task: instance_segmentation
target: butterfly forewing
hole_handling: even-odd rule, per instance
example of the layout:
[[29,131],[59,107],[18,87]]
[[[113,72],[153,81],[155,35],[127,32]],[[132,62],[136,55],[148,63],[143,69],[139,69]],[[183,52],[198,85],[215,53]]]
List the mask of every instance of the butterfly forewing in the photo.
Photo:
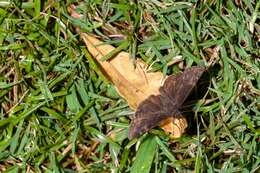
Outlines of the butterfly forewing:
[[133,120],[129,129],[128,138],[131,139],[136,137],[143,133],[148,131],[156,126],[165,119],[172,116],[179,114],[179,109],[183,103],[190,93],[192,89],[196,84],[200,77],[203,73],[205,69],[202,67],[193,67],[186,70],[182,73],[173,76],[169,76],[164,83],[164,84],[160,89],[160,95],[155,96],[153,95],[148,98],[141,103],[138,107]]
[[178,108],[180,108],[191,92],[197,83],[199,79],[205,70],[205,68],[203,67],[194,67],[187,69],[182,73],[176,75],[172,75],[168,77],[165,81],[163,86],[160,89],[160,94],[165,97],[169,97],[169,98],[174,106]]

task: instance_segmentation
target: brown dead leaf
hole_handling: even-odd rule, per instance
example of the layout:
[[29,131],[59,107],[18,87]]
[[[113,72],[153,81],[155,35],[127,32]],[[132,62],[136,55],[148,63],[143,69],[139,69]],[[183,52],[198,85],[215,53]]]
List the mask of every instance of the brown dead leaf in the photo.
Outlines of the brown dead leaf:
[[[115,57],[107,61],[101,61],[101,58],[108,54],[115,49],[113,46],[109,45],[86,33],[82,33],[78,28],[77,31],[85,43],[89,52],[97,62],[105,76],[114,84],[117,89],[118,93],[127,101],[131,109],[136,110],[139,104],[151,95],[153,94],[155,95],[159,94],[159,89],[162,85],[165,78],[161,72],[147,72],[148,66],[142,61],[138,59],[136,62],[135,67],[131,59],[130,54],[126,52],[122,52],[118,53]],[[171,137],[176,138],[181,136],[187,126],[187,120],[183,117],[176,118],[169,118],[164,121],[161,126],[166,132],[171,134]],[[72,16],[76,18],[81,17],[72,9],[76,8],[72,6],[69,10]]]

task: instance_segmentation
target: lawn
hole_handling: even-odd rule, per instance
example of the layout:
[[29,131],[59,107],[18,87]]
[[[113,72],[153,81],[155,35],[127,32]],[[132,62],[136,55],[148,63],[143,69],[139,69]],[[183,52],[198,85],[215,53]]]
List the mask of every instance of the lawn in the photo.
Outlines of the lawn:
[[[99,172],[162,173],[185,172],[226,172],[240,172],[247,173],[260,172],[260,1],[254,0],[197,0],[179,1],[161,0],[117,0],[84,0],[80,1],[74,0],[57,1],[53,0],[31,0],[27,1],[11,0],[0,0],[0,172]],[[128,131],[134,112],[129,106],[128,102],[120,96],[115,87],[102,73],[102,69],[97,65],[79,34],[79,30],[94,36],[104,43],[112,45],[117,48],[113,55],[104,57],[107,61],[120,51],[130,52],[133,65],[138,60],[142,60],[148,65],[151,72],[160,72],[165,76],[179,73],[192,66],[203,66],[207,68],[202,81],[202,87],[195,87],[195,94],[188,98],[186,107],[182,114],[187,118],[188,124],[186,131],[180,138],[172,139],[161,128],[157,127],[132,140],[128,140]],[[82,15],[80,19],[72,18],[69,8],[74,3],[76,12]]]

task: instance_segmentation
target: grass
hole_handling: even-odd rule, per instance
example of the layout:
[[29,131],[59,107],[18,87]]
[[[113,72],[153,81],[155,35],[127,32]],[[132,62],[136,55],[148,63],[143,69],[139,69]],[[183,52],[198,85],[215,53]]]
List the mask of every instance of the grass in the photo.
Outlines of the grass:
[[[77,9],[83,16],[82,20],[76,20],[70,17],[67,11],[69,5],[78,1],[44,1],[36,0],[27,2],[2,0],[0,4],[0,143],[0,172],[154,172],[158,173],[175,172],[236,172],[251,173],[260,171],[260,46],[259,42],[260,36],[259,13],[260,1],[221,1],[217,0],[203,1],[124,1],[113,1],[84,0]],[[79,26],[82,31],[95,34],[102,40],[131,53],[133,59],[140,58],[153,67],[152,71],[161,71],[165,74],[174,74],[186,67],[197,65],[211,66],[209,84],[203,97],[206,102],[193,105],[194,113],[188,113],[189,125],[188,132],[182,137],[172,141],[161,130],[155,129],[137,139],[130,141],[126,138],[132,112],[125,101],[118,95],[114,87],[100,74],[100,70],[91,60],[90,56],[75,30],[75,26]],[[181,62],[173,63],[177,58],[181,58]]]

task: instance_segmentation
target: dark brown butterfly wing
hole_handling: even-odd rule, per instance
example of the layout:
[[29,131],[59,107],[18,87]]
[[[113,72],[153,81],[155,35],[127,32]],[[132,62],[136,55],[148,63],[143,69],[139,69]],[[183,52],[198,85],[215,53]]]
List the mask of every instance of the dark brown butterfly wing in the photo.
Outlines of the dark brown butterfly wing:
[[[142,134],[143,133],[148,131],[156,126],[166,118],[171,117],[174,112],[171,111],[171,109],[167,109],[171,106],[170,104],[171,102],[165,98],[164,98],[160,95],[154,96],[156,95],[151,96],[145,100],[139,105],[134,118],[129,129],[128,138],[131,139],[136,137]],[[176,110],[176,115],[177,113],[178,109],[174,109]]]
[[204,67],[199,67],[195,66],[185,70],[183,73],[180,73],[176,75],[172,75],[167,78],[164,83],[163,87],[160,88],[160,94],[164,97],[168,97],[174,107],[180,108],[189,95],[192,90],[197,83],[202,74],[204,73],[205,69]]
[[192,89],[196,84],[202,74],[206,69],[202,67],[193,67],[186,70],[182,73],[173,76],[169,76],[164,83],[164,84],[160,89],[160,95],[155,96],[153,95],[148,98],[141,103],[138,107],[133,120],[129,129],[128,138],[131,139],[138,136],[156,126],[166,118],[168,117],[175,116],[179,114],[179,109],[183,103],[190,93]]

